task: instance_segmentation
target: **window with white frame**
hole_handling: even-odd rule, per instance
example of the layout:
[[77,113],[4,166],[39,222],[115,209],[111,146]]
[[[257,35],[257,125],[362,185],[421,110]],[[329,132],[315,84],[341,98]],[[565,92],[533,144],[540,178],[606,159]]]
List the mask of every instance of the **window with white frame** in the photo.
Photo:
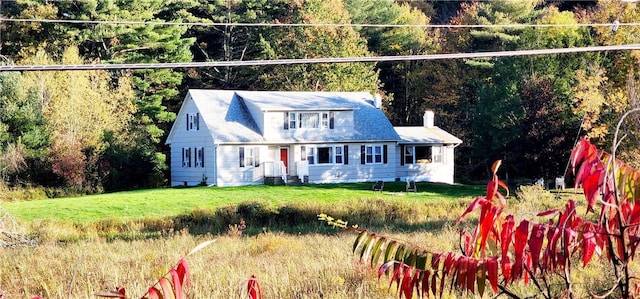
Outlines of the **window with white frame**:
[[257,147],[239,147],[239,166],[243,168],[246,167],[257,167],[260,165],[259,156],[259,148]]
[[199,118],[199,113],[195,113],[189,114],[190,113],[186,114],[186,130],[189,131],[199,130],[199,122],[200,116]]
[[315,155],[316,151],[315,147],[312,147],[310,146],[306,148],[306,159],[310,165],[315,164]]
[[344,157],[343,146],[302,146],[301,149],[304,153],[306,147],[306,159],[310,165],[317,164],[345,164]]
[[336,146],[335,149],[334,153],[335,157],[335,164],[343,164],[343,148],[340,146]]
[[288,121],[289,123],[288,128],[293,129],[295,129],[297,126],[297,113],[293,112],[288,113],[289,116]]
[[404,164],[413,164],[415,163],[414,156],[414,146],[404,146],[404,155],[403,160],[404,158]]
[[443,155],[443,147],[441,146],[433,146],[432,149],[432,161],[435,163],[442,163],[444,162]]
[[411,164],[418,163],[416,164],[435,163],[444,163],[444,151],[442,146],[405,146],[404,155],[404,164]]
[[329,128],[329,113],[327,112],[322,112],[321,115],[321,125],[320,123],[321,128]]
[[317,147],[317,158],[318,164],[332,164],[333,162],[333,147]]
[[182,167],[191,167],[191,148],[182,148]]
[[335,114],[333,111],[321,111],[319,112],[284,112],[284,126],[283,126],[285,130],[291,130],[304,128],[305,129],[333,129],[335,121],[334,122]]
[[381,164],[383,161],[383,154],[382,145],[367,145],[365,149],[365,160],[366,164]]
[[196,148],[196,156],[195,167],[204,167],[204,148],[202,147],[200,148]]
[[319,113],[315,112],[302,112],[300,113],[299,114],[299,127],[302,128],[319,128]]

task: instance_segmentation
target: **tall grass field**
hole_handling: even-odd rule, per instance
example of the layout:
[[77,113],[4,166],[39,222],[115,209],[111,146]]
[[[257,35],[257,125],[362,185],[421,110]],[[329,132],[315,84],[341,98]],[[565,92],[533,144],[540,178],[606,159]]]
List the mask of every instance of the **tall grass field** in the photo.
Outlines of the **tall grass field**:
[[[151,285],[180,259],[201,242],[211,240],[213,244],[188,257],[193,285],[187,289],[189,298],[242,298],[242,290],[251,274],[258,278],[264,298],[397,298],[398,294],[386,279],[378,280],[376,270],[360,262],[350,251],[356,236],[352,233],[342,233],[316,219],[322,213],[368,228],[433,251],[458,251],[459,229],[469,226],[470,222],[454,223],[474,197],[483,195],[486,186],[445,185],[418,183],[418,192],[404,192],[404,183],[387,183],[383,192],[373,192],[370,184],[356,184],[293,186],[255,186],[224,188],[173,188],[135,191],[88,196],[26,201],[5,201],[0,206],[6,212],[1,224],[12,223],[13,230],[36,242],[36,246],[7,246],[0,248],[0,295],[6,298],[92,298],[94,293],[125,286],[130,298],[141,297]],[[548,191],[531,189],[508,198],[514,214],[528,217],[545,208],[565,204]],[[597,268],[588,271],[598,274],[576,279],[577,284],[598,285],[605,270]],[[467,298],[455,292],[443,295],[447,298]],[[562,197],[581,197],[570,193],[561,193]]]

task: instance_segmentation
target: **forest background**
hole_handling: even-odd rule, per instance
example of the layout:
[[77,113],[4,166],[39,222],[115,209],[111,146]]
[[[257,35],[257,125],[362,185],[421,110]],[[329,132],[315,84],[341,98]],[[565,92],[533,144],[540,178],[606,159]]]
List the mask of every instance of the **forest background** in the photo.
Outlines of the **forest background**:
[[[383,108],[394,125],[420,125],[425,108],[436,112],[436,124],[465,141],[456,151],[456,178],[458,182],[486,181],[492,161],[502,159],[507,178],[551,178],[565,174],[569,153],[579,135],[587,135],[594,144],[610,144],[614,124],[623,112],[638,106],[640,90],[640,51],[598,52],[493,58],[260,66],[181,68],[169,69],[0,72],[0,188],[33,186],[44,187],[50,197],[66,193],[92,193],[166,185],[168,176],[166,136],[188,88],[312,91],[366,91],[383,94]],[[551,1],[515,0],[511,1],[345,0],[246,0],[44,1],[1,1],[0,54],[4,65],[87,64],[100,63],[153,63],[411,55],[500,51],[636,44],[640,43],[640,8],[637,3],[617,0],[594,1]],[[637,156],[640,142],[631,136],[620,151],[621,159],[638,168]],[[346,26],[286,26],[282,24],[351,24]],[[412,25],[408,26],[367,26],[363,24]]]

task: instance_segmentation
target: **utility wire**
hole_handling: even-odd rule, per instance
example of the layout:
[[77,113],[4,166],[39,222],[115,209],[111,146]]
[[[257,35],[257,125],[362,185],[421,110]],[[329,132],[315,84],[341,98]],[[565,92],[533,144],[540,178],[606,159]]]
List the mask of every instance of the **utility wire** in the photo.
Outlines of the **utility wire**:
[[392,56],[380,56],[358,57],[301,59],[247,60],[249,61],[221,61],[199,62],[157,63],[113,64],[93,64],[71,65],[4,65],[0,66],[0,71],[39,71],[94,70],[129,69],[163,69],[186,68],[213,67],[232,67],[255,66],[283,65],[328,63],[384,62],[395,61],[437,60],[450,59],[487,58],[539,55],[561,54],[608,51],[617,51],[640,50],[640,44],[629,44],[627,45],[582,47],[509,51],[465,53],[439,54]]
[[[28,19],[0,18],[0,22],[28,22],[51,23],[91,24],[116,25],[164,25],[175,26],[201,26],[210,27],[223,26],[246,27],[358,27],[389,28],[524,28],[567,27],[612,27],[615,23],[587,23],[565,24],[461,24],[457,25],[453,24],[356,24],[334,23],[314,23],[310,24],[296,23],[234,23],[212,22],[172,22],[150,21],[117,21],[95,20],[52,19]],[[640,26],[640,22],[634,22],[630,23],[619,23],[614,25],[621,26]]]

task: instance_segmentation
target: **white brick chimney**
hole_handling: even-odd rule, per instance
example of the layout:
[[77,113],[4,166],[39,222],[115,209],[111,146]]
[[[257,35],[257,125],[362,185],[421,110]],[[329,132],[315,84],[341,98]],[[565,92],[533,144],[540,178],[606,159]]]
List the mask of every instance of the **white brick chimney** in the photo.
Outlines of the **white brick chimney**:
[[423,123],[424,127],[430,128],[434,127],[434,111],[430,110],[426,110],[423,117]]

